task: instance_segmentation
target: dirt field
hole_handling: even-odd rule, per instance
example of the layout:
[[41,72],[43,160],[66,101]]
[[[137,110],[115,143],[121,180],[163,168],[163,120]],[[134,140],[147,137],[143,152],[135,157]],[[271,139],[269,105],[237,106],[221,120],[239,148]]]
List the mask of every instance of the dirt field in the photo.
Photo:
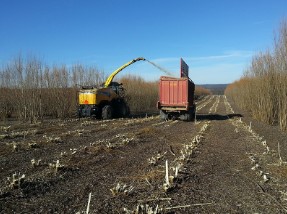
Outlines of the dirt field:
[[[80,120],[50,121],[32,125],[28,124],[6,125],[0,126],[0,213],[86,213],[90,193],[89,213],[149,213],[194,213],[287,213],[287,166],[285,162],[287,157],[287,134],[279,131],[277,127],[268,126],[252,120],[248,114],[238,109],[223,96],[209,96],[198,102],[197,123],[177,121],[162,121],[157,117],[108,120],[110,121]],[[166,178],[167,170],[169,179]]]

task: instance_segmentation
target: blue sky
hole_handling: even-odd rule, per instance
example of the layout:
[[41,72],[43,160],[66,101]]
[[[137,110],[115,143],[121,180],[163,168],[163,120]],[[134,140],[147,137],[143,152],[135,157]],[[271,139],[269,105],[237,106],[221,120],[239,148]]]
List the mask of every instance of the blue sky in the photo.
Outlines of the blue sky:
[[[275,33],[283,19],[287,17],[287,0],[281,0],[146,0],[142,1],[130,0],[15,0],[0,0],[0,65],[5,65],[20,53],[25,56],[32,55],[37,57],[49,65],[57,64],[70,66],[77,63],[89,66],[94,66],[108,74],[131,59],[142,56],[154,62],[172,72],[175,76],[179,76],[179,65],[181,56],[190,67],[190,77],[196,84],[217,83],[229,83],[239,78],[254,54],[272,47]],[[163,73],[146,62],[139,62],[124,70],[120,75],[131,74],[139,75],[148,80],[157,80]]]

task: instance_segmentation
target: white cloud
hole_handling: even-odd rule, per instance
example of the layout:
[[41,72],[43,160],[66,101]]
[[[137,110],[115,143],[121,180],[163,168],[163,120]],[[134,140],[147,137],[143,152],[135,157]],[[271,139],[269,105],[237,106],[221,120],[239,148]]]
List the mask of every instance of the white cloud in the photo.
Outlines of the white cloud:
[[182,58],[186,61],[193,61],[212,60],[219,60],[231,58],[248,58],[255,54],[251,51],[237,50],[230,50],[232,51],[227,51],[222,54],[218,55],[203,56],[195,57],[191,56],[181,57],[176,57],[160,58],[152,59],[151,61],[160,63],[164,63],[179,62],[180,58]]

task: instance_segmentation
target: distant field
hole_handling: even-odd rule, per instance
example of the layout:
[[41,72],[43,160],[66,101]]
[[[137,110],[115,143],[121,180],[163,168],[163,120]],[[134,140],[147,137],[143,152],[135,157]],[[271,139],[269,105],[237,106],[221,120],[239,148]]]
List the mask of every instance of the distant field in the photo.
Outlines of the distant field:
[[201,85],[198,85],[204,88],[208,89],[213,93],[211,94],[218,95],[223,95],[226,88],[228,84],[205,84]]

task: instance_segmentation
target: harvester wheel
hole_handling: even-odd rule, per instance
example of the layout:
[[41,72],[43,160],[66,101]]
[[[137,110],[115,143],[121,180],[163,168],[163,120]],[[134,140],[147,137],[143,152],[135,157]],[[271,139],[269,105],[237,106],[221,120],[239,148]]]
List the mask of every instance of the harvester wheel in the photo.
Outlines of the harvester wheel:
[[129,107],[125,104],[127,103],[121,102],[119,108],[119,117],[126,117],[130,114],[129,111]]
[[129,106],[126,105],[127,111],[125,116],[128,117],[130,114],[130,110]]
[[113,110],[111,106],[109,105],[107,105],[103,107],[102,110],[102,117],[104,120],[108,119],[112,119],[113,114]]

